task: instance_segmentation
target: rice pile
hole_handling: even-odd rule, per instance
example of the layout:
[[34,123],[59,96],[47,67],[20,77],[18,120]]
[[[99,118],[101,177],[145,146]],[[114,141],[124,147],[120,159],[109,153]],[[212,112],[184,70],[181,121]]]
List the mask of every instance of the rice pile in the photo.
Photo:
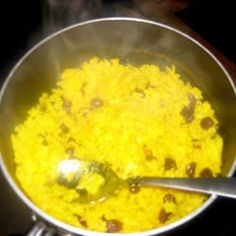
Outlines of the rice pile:
[[78,158],[86,160],[96,160],[109,165],[120,178],[127,178],[133,176],[195,177],[215,177],[220,173],[223,142],[217,131],[218,123],[211,105],[203,98],[200,90],[183,81],[173,66],[162,71],[158,66],[146,64],[139,67],[121,64],[118,59],[106,60],[94,58],[77,68],[66,69],[62,74],[55,88],[48,94],[42,94],[37,104],[29,110],[27,119],[16,127],[12,137],[12,141],[17,169],[17,176],[25,193],[37,206],[50,215],[68,224],[93,231],[108,232],[138,232],[160,227],[175,221],[185,216],[201,205],[206,199],[206,195],[154,187],[124,188],[102,201],[94,201],[90,203],[82,203],[78,200],[80,193],[77,188],[67,188],[58,182],[56,169],[60,161],[72,158]]

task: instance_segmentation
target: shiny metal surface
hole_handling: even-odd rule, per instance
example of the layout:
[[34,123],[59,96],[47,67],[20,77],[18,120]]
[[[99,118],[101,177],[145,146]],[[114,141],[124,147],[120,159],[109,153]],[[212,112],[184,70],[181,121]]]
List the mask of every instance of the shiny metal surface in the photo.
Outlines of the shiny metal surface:
[[25,236],[73,236],[71,235],[66,233],[66,234],[59,232],[55,229],[54,229],[47,225],[43,222],[41,221],[37,221],[27,233]]
[[[15,175],[15,167],[10,140],[10,136],[15,126],[27,116],[26,111],[35,103],[42,92],[47,92],[54,86],[60,72],[63,68],[77,66],[92,56],[96,56],[109,58],[118,57],[124,62],[129,62],[138,65],[145,63],[155,63],[162,66],[175,64],[177,71],[182,74],[185,80],[200,88],[205,96],[216,110],[216,115],[221,124],[219,130],[223,137],[225,143],[223,157],[222,175],[231,176],[234,170],[233,163],[236,153],[236,106],[235,87],[227,72],[214,56],[206,49],[188,36],[170,27],[154,22],[144,20],[127,18],[107,18],[87,22],[72,26],[45,39],[28,52],[17,64],[10,73],[1,91],[0,112],[0,130],[1,138],[0,143],[1,155],[0,162],[4,175],[15,192],[29,208],[42,218],[58,228],[77,235],[106,235],[106,233],[93,232],[79,229],[63,223],[49,216],[34,205],[22,192]],[[182,219],[164,227],[140,233],[134,233],[129,235],[157,235],[174,228],[188,221],[196,216],[212,203],[217,196],[213,195],[197,210]]]
[[[128,184],[126,181],[118,177],[116,173],[108,166],[106,164],[91,160],[90,161],[86,160],[86,161],[76,158],[71,159],[67,159],[60,161],[57,167],[57,174],[56,181],[61,185],[69,189],[76,189],[78,192],[78,201],[85,203],[90,203],[94,201],[103,201],[121,187]],[[87,174],[94,174],[101,177],[101,181],[94,192],[90,192],[86,186],[80,184],[80,179],[87,175]],[[91,175],[90,176],[90,182],[91,180]]]
[[1,190],[0,199],[0,210],[1,208],[0,216],[0,220],[1,224],[0,229],[0,235],[3,236],[15,235],[18,234],[18,236],[26,234],[25,233],[29,227],[32,223],[32,216],[31,218],[32,213],[27,206],[23,204],[22,200],[17,196],[13,190],[9,185],[3,175],[1,169],[0,170],[0,192]]
[[[39,222],[35,224],[27,234],[26,236],[41,236],[45,235],[44,233],[47,227],[46,227],[45,223],[41,222]],[[49,235],[47,232],[48,236],[49,236],[53,235],[50,233]]]
[[[109,197],[122,188],[128,188],[132,186],[139,189],[142,186],[154,186],[184,190],[217,195],[232,198],[236,198],[236,178],[230,177],[208,178],[177,178],[175,177],[171,178],[149,177],[141,176],[135,177],[131,177],[127,179],[122,179],[108,166],[106,164],[91,160],[85,160],[78,159],[66,159],[59,162],[57,169],[57,182],[68,189],[75,188],[82,193],[79,193],[78,200],[81,202],[91,202],[97,200],[103,200]],[[80,179],[88,173],[92,174],[96,174],[102,177],[103,181],[97,188],[96,192],[90,193],[85,186],[80,186]]]
[[213,194],[220,196],[232,198],[236,198],[236,178],[226,178],[228,177],[222,178],[163,178],[148,177],[144,178],[140,178],[140,185],[147,185],[174,188],[172,189],[177,189],[189,191],[193,191],[202,193]]

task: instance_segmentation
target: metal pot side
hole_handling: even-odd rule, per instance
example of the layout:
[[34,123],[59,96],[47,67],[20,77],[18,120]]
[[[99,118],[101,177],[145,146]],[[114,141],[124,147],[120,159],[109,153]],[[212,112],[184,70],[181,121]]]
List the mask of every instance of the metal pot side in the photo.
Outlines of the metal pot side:
[[[165,25],[150,21],[132,18],[105,18],[77,24],[62,30],[41,41],[20,59],[7,78],[2,88],[0,96],[0,145],[1,155],[0,162],[2,170],[7,180],[15,192],[29,208],[39,216],[54,226],[64,231],[78,235],[94,235],[98,236],[107,235],[107,233],[101,233],[84,230],[65,224],[51,217],[34,205],[22,191],[15,175],[15,165],[10,141],[10,137],[16,125],[27,117],[26,111],[35,104],[42,93],[50,90],[55,84],[62,70],[69,67],[79,66],[82,62],[92,57],[111,58],[118,57],[123,62],[129,62],[138,65],[146,63],[154,63],[163,67],[175,64],[177,72],[182,74],[185,80],[200,88],[205,96],[215,108],[217,117],[220,123],[219,131],[223,137],[224,143],[222,175],[230,177],[235,169],[236,143],[236,89],[228,73],[217,59],[204,47],[192,38],[181,32]],[[190,214],[180,220],[163,227],[139,233],[131,233],[128,235],[137,236],[156,235],[173,229],[189,221],[202,212],[215,200],[216,196],[211,196],[203,205]]]

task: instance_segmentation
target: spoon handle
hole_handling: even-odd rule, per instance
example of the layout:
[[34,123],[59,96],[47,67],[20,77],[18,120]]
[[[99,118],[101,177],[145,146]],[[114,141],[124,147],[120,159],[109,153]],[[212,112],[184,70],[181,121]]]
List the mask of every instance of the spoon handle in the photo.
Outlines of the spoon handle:
[[163,178],[149,177],[145,177],[140,180],[140,185],[146,185],[153,186],[166,187],[176,189],[191,191],[199,192],[221,196],[232,198],[236,198],[236,178],[228,177],[230,178],[225,177],[217,178]]

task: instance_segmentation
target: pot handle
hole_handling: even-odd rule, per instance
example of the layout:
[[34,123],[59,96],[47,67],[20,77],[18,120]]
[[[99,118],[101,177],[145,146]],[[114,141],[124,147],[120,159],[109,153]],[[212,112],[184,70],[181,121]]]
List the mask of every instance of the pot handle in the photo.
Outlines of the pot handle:
[[53,236],[55,233],[55,231],[47,226],[44,222],[40,221],[39,221],[35,223],[32,227],[27,233],[26,236]]

